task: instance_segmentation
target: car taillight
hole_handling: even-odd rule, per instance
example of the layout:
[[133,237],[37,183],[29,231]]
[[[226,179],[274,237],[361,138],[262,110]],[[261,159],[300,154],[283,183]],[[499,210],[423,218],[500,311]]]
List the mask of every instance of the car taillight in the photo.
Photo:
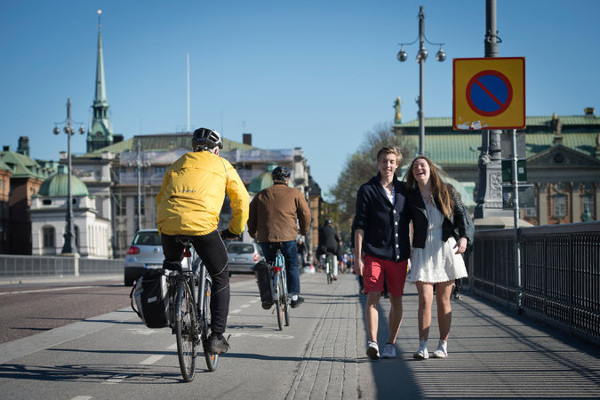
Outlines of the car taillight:
[[272,265],[271,270],[275,272],[280,272],[282,268],[281,266],[273,266]]
[[138,247],[134,246],[130,246],[127,251],[127,254],[132,255],[138,254],[140,253],[140,249]]
[[258,262],[259,258],[259,257],[258,253],[254,253],[254,262]]
[[190,250],[186,248],[183,253],[184,257],[191,257],[191,252]]

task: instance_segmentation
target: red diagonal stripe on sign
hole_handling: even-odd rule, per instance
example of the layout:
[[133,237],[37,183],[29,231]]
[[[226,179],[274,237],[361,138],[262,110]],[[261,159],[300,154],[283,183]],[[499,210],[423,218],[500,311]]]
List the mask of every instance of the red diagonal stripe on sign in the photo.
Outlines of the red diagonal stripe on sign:
[[496,98],[479,80],[476,80],[475,82],[485,93],[501,107],[504,105],[501,101]]

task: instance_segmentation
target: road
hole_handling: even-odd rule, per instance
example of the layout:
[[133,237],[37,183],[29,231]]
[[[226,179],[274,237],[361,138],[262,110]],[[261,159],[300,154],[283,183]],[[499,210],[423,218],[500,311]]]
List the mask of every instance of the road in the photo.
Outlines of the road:
[[[83,278],[75,279],[66,279],[62,282],[56,279],[50,279],[45,281],[6,285],[0,286],[0,315],[2,319],[0,326],[0,344],[88,318],[118,310],[130,305],[129,295],[132,287],[125,287],[121,276],[111,276],[89,280]],[[252,275],[232,275],[231,283],[252,279]]]

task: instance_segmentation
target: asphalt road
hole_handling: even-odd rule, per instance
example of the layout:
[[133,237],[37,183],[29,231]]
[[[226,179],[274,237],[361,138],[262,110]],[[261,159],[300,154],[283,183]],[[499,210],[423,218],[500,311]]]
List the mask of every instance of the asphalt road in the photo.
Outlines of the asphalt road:
[[[121,276],[116,275],[109,277],[99,277],[91,279],[81,278],[51,279],[44,281],[26,281],[14,284],[5,284],[0,287],[0,317],[2,321],[0,325],[0,344],[89,318],[118,310],[130,306],[130,297],[131,287],[125,287]],[[252,275],[234,275],[230,278],[232,283],[252,279]]]

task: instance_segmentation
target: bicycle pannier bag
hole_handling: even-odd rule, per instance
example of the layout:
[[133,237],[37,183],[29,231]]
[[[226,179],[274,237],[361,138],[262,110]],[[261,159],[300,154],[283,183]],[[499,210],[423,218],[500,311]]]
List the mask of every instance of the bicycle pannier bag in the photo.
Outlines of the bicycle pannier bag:
[[254,267],[254,272],[257,282],[261,298],[261,302],[273,303],[272,286],[270,267],[271,267],[269,263],[263,261],[259,261]]
[[138,279],[130,295],[132,307],[148,328],[160,328],[168,326],[169,322],[169,302],[167,278],[163,269],[149,269]]

